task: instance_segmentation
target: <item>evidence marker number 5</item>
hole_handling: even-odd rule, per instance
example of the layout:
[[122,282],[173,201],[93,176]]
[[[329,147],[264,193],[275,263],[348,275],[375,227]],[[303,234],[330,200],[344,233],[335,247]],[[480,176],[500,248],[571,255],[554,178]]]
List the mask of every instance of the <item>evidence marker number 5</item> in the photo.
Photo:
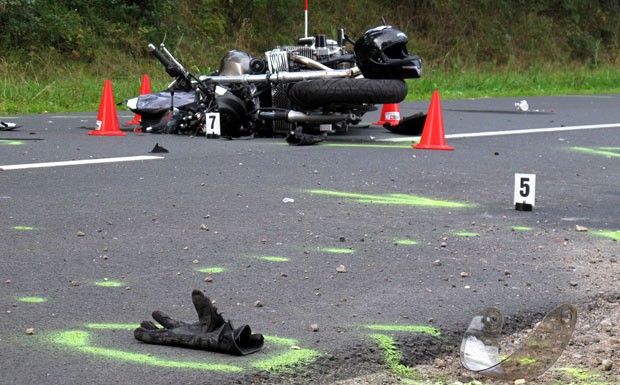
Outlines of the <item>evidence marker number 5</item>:
[[536,174],[531,174],[515,173],[514,196],[514,205],[521,204],[535,206]]

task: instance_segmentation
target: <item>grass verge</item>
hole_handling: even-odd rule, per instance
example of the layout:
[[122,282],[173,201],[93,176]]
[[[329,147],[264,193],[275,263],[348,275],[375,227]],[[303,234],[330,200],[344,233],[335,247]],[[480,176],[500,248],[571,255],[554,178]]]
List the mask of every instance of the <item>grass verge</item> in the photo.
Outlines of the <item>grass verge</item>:
[[[153,91],[164,89],[171,79],[158,64],[145,59],[143,63],[131,62],[123,71],[112,66],[106,67],[97,66],[97,74],[83,66],[74,65],[52,66],[10,64],[6,61],[0,62],[0,114],[98,111],[104,80],[111,79],[116,102],[138,95],[142,74],[148,74]],[[494,67],[486,68],[445,70],[427,65],[426,74],[420,79],[408,79],[409,89],[407,100],[430,100],[433,90],[440,90],[443,100],[452,99],[495,97],[520,97],[542,95],[608,94],[620,92],[620,68],[605,66],[593,68],[588,66],[552,68],[542,65],[532,65],[526,70],[512,70],[510,66],[500,69]],[[123,57],[117,57],[116,61],[123,62]]]

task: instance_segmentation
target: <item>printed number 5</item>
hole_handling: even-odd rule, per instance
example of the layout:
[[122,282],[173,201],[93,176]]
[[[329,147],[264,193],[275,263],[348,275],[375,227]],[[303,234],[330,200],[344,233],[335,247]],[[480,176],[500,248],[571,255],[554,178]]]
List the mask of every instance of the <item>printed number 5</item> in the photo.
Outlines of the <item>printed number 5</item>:
[[530,194],[530,186],[529,184],[530,178],[526,177],[522,177],[520,183],[520,195],[523,197],[528,197]]
[[533,206],[535,205],[536,183],[536,174],[524,174],[518,173],[515,174],[514,197],[514,203],[525,203],[530,204]]

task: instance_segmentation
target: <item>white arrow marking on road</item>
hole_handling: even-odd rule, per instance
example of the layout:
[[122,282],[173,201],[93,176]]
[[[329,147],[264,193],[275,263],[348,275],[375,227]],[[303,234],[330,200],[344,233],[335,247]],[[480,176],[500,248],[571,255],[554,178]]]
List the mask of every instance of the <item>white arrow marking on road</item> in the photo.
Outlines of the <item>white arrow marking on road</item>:
[[75,160],[71,161],[47,162],[24,164],[8,165],[0,166],[0,171],[36,168],[41,168],[65,166],[95,164],[108,163],[123,162],[144,160],[165,159],[160,156],[132,156],[130,157],[102,158],[100,159]]
[[[594,129],[611,128],[616,128],[620,127],[620,123],[615,123],[611,124],[588,125],[576,126],[555,127],[545,128],[523,129],[514,130],[494,131],[456,134],[444,135],[447,139],[491,136],[514,135],[536,133],[557,132]],[[420,139],[419,135],[414,137],[406,137],[379,139],[376,141],[397,142],[406,142]]]

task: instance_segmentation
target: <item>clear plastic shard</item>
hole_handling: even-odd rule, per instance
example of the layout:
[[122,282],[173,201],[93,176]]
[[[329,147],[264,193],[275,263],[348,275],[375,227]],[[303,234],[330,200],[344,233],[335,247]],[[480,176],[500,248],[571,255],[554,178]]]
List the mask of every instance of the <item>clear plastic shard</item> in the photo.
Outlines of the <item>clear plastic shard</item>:
[[527,337],[524,343],[509,356],[500,355],[499,339],[504,322],[504,318],[499,310],[495,308],[485,308],[473,318],[462,340],[460,351],[461,364],[467,369],[492,378],[509,381],[514,381],[519,379],[528,380],[538,377],[548,370],[562,354],[571,338],[577,319],[577,311],[574,305],[562,304],[549,312]]

